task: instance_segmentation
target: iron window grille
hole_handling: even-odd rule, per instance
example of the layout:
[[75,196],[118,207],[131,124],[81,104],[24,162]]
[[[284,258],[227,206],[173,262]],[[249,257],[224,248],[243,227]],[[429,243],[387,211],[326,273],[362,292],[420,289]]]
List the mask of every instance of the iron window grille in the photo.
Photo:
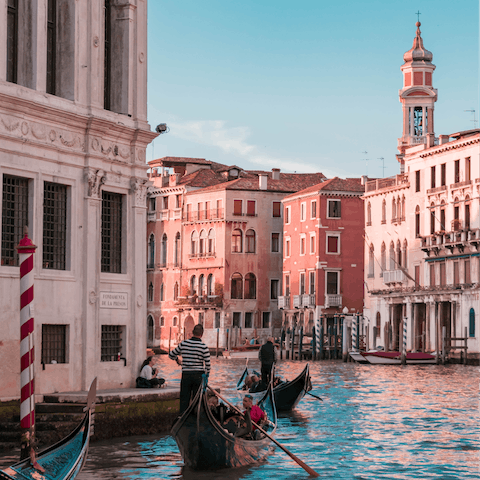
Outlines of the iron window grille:
[[66,270],[66,236],[67,230],[66,226],[67,218],[67,187],[60,184],[45,182],[44,187],[43,222],[43,268],[47,269]]
[[118,354],[122,352],[122,336],[123,330],[122,326],[114,325],[102,325],[101,336],[101,361],[116,361],[118,358]]
[[19,262],[16,247],[23,236],[23,229],[28,223],[28,179],[19,177],[4,175],[3,180],[2,211],[2,232],[1,255],[1,264],[9,266],[18,266]]
[[102,191],[102,220],[101,243],[101,272],[121,273],[122,259],[122,195],[115,193]]
[[67,325],[52,325],[44,324],[42,327],[42,347],[41,360],[42,364],[61,363],[67,363],[66,358],[66,341]]

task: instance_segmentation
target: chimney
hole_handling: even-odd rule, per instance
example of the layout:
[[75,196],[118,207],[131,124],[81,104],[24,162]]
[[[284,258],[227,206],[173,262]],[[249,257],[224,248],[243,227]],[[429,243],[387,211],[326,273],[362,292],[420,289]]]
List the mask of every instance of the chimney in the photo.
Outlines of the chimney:
[[439,144],[442,145],[449,142],[449,135],[439,135]]
[[176,173],[169,175],[169,186],[175,186],[177,185],[180,178],[180,174]]
[[272,171],[272,180],[280,180],[280,169],[278,168],[273,168]]
[[361,185],[363,186],[367,183],[368,179],[368,176],[366,175],[362,175],[361,178]]
[[268,179],[268,175],[264,174],[259,174],[259,189],[262,190],[267,190]]

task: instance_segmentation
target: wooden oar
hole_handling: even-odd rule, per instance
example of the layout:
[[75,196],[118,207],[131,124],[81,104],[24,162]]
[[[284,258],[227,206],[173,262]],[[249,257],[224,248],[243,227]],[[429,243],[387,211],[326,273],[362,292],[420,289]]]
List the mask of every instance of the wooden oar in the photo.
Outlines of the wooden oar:
[[306,392],[306,393],[315,398],[321,401],[323,401],[323,399],[322,398],[310,393],[311,392]]
[[[286,453],[312,477],[319,477],[319,474],[307,465],[277,441],[272,437],[264,430],[257,424],[252,420],[252,424],[261,432],[272,441]],[[243,416],[243,414],[238,408],[233,405],[227,400],[212,388],[208,386],[209,390],[214,393],[217,397],[221,399],[229,406],[241,415]]]

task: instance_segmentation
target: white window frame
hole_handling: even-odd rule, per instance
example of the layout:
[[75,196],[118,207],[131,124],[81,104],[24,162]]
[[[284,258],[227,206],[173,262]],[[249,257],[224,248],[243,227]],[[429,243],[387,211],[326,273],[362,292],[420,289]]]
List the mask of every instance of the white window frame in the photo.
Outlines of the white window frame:
[[[285,257],[288,258],[291,256],[291,238],[289,237],[285,237]],[[287,242],[288,244],[288,249],[287,246]]]
[[[318,211],[317,206],[318,208],[317,200],[312,200],[310,203],[310,219],[316,219],[318,215]],[[313,215],[313,205],[315,205],[315,215]]]
[[286,206],[285,209],[285,224],[288,225],[291,223],[291,206]]
[[[282,236],[281,232],[271,232],[270,241],[270,253],[278,254],[282,253]],[[273,251],[273,234],[277,234],[279,235],[278,240],[278,251]]]
[[[341,204],[341,200],[337,199],[327,199],[327,206],[326,217],[329,219],[338,219],[342,218],[341,213],[342,213],[341,210],[342,209]],[[336,202],[340,203],[340,216],[336,217],[330,217],[329,214],[330,208],[329,206],[331,202]]]
[[312,294],[316,294],[316,279],[315,270],[311,269],[313,270],[308,270],[308,293],[312,295],[311,291],[312,281],[311,283],[312,274],[313,272],[313,289],[314,293]]
[[[341,253],[341,235],[340,233],[332,232],[326,232],[326,233],[325,254],[330,255],[340,255]],[[336,252],[329,252],[328,249],[328,238],[331,237],[337,237],[338,239],[338,244],[337,242],[338,247],[338,251]]]
[[[341,270],[339,269],[326,269],[325,272],[325,295],[340,295],[340,276]],[[334,294],[329,294],[327,293],[327,289],[328,285],[327,280],[328,273],[336,273],[337,275],[337,292]]]
[[300,207],[300,220],[301,222],[305,222],[306,220],[306,202],[301,202]]
[[[300,236],[299,241],[300,239],[299,246],[300,247],[299,254],[301,256],[305,256],[306,254],[307,247],[306,242],[306,234],[300,234]],[[303,247],[304,245],[303,252],[302,253],[302,239],[303,241]]]
[[309,239],[309,252],[311,255],[316,253],[316,236],[315,232],[310,232]]

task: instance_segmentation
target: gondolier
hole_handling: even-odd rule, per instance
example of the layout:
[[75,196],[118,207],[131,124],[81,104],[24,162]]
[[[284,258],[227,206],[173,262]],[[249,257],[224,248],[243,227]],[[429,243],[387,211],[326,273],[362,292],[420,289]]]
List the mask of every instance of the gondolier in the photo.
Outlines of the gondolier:
[[[211,366],[210,361],[210,353],[208,348],[201,340],[203,333],[203,327],[200,323],[194,326],[192,338],[181,342],[178,346],[169,353],[169,358],[176,361],[178,365],[182,365],[182,375],[180,387],[180,414],[182,414],[188,407],[192,394],[195,395],[201,384],[203,374],[209,375]],[[179,356],[183,357],[180,360]]]
[[275,347],[273,343],[273,337],[269,336],[265,344],[260,348],[259,352],[258,357],[261,363],[261,369],[262,381],[265,385],[269,385],[273,365],[276,361]]

